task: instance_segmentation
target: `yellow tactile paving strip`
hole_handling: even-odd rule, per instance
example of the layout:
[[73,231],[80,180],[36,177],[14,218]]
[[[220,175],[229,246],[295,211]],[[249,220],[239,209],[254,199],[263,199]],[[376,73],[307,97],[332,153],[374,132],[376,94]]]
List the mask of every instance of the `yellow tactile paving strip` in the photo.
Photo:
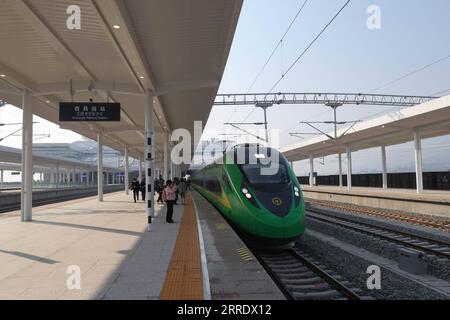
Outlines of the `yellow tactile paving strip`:
[[187,194],[184,211],[179,232],[163,288],[160,295],[160,300],[203,300],[203,285],[201,263],[201,255],[198,234],[198,229],[195,210],[191,196]]

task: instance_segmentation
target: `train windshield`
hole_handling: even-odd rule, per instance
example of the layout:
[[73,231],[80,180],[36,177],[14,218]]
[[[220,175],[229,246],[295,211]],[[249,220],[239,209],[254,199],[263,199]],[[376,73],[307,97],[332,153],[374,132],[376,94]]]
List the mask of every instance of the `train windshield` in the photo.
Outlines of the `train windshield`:
[[[277,170],[270,169],[270,165],[258,164],[249,164],[241,165],[241,168],[248,181],[252,184],[288,184],[290,180],[286,166],[282,163],[280,163]],[[266,169],[269,173],[265,174]],[[274,173],[269,171],[277,171]]]
[[288,168],[288,164],[284,157],[275,149],[257,146],[246,146],[242,147],[235,148],[235,162],[239,167],[249,183],[261,186],[266,185],[288,185],[290,182],[290,178]]

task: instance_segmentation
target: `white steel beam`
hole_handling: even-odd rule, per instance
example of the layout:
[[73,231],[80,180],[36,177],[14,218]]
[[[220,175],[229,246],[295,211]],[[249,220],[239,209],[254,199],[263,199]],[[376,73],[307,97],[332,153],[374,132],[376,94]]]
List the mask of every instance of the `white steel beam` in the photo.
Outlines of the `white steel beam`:
[[32,5],[32,2],[21,0],[8,0],[9,5],[14,8],[16,12],[20,14],[33,28],[36,32],[46,40],[60,56],[68,66],[72,66],[79,75],[85,78],[94,78],[92,74],[75,54],[57,35],[43,20],[43,19]]
[[[170,128],[167,118],[162,107],[162,103],[161,99],[157,98],[154,93],[156,90],[155,79],[150,67],[149,63],[146,59],[137,37],[134,31],[133,24],[129,16],[128,11],[124,2],[120,0],[103,1],[95,0],[91,0],[92,3],[108,31],[108,35],[136,83],[140,88],[142,93],[145,94],[148,87],[153,92],[152,96],[159,101],[154,107],[156,113],[161,115],[160,123],[162,128]],[[115,25],[120,25],[120,32],[114,32],[112,26]]]
[[82,81],[72,81],[72,87],[69,81],[58,83],[54,83],[38,84],[32,88],[33,92],[37,95],[48,95],[65,94],[71,91],[75,93],[79,93],[96,91],[103,91],[113,93],[123,94],[130,95],[138,95],[143,96],[143,94],[136,85],[131,84],[111,82],[101,81],[95,81],[86,80]]

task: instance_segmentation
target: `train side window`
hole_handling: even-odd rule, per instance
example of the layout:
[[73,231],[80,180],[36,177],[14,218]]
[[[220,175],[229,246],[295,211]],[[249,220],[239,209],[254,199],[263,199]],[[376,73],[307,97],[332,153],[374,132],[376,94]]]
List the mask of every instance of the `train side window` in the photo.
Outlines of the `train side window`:
[[209,180],[208,181],[208,189],[212,192],[218,194],[222,193],[221,192],[221,187],[219,182],[217,178],[215,177],[214,177]]

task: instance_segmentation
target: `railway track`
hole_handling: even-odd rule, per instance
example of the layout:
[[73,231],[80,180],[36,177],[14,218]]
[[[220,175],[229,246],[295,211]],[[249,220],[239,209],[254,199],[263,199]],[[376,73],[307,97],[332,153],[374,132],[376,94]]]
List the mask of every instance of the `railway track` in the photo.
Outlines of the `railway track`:
[[[47,199],[41,200],[33,200],[33,207],[37,207],[66,201],[75,200],[94,196],[98,193],[95,190],[94,192],[90,192],[82,194],[72,194],[63,196],[59,196]],[[10,205],[0,205],[0,214],[20,210],[22,205],[19,203],[15,203]],[[120,190],[108,190],[104,189],[104,194],[117,192]]]
[[307,202],[317,206],[325,207],[363,215],[367,215],[392,220],[404,222],[436,229],[444,231],[450,231],[450,222],[448,219],[440,218],[432,218],[417,216],[411,214],[405,213],[401,213],[393,211],[380,209],[357,206],[352,204],[338,203],[330,201],[308,199]]
[[312,219],[318,221],[358,232],[383,240],[395,243],[402,246],[412,248],[421,252],[443,258],[450,259],[450,243],[424,236],[418,235],[404,231],[400,231],[387,227],[376,225],[371,223],[358,221],[350,218],[339,217],[318,209],[309,208],[306,210],[308,219]]
[[331,271],[320,265],[306,255],[294,249],[285,250],[285,251],[270,253],[272,252],[265,252],[257,253],[256,255],[267,271],[272,277],[288,299],[293,300],[361,300],[362,298],[358,294],[359,289],[350,289],[350,284],[346,281],[342,281],[340,277],[333,275]]

